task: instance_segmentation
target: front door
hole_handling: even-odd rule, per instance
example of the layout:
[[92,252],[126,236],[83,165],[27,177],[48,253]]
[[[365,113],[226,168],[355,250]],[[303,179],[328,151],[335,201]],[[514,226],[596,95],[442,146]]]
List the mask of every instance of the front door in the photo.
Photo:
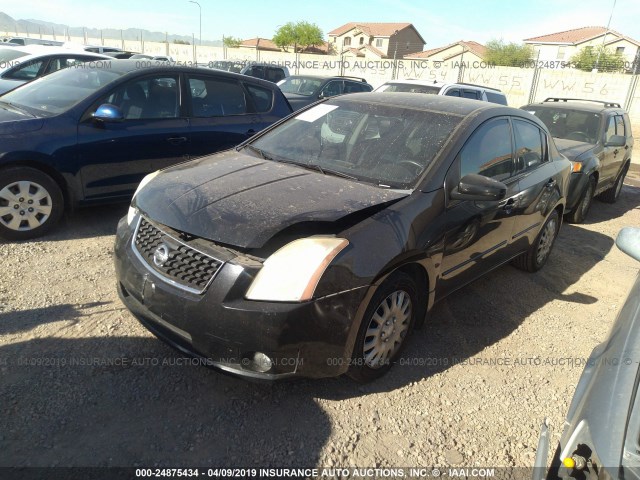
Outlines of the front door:
[[486,122],[477,129],[468,140],[458,156],[447,179],[447,188],[453,188],[463,176],[470,174],[478,174],[501,181],[508,187],[505,197],[498,201],[459,201],[450,199],[445,215],[445,225],[452,225],[445,234],[443,256],[436,296],[440,298],[478,277],[492,268],[508,260],[512,253],[509,241],[514,227],[514,215],[517,205],[519,190],[518,180],[514,176],[514,167],[511,128],[508,118],[503,117]]
[[87,114],[78,126],[78,149],[85,200],[94,200],[106,198],[126,198],[132,195],[140,181],[146,174],[187,159],[190,136],[188,119],[181,114],[179,90],[179,75],[157,74],[132,80],[118,87],[98,104],[107,103],[118,106],[124,114],[124,120],[120,122],[99,122]]

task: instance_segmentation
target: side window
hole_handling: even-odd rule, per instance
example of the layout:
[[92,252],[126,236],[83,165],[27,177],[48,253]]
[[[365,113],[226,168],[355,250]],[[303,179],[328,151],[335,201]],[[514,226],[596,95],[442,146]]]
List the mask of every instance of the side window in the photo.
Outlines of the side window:
[[612,137],[617,134],[616,133],[616,123],[615,118],[616,117],[612,116],[607,119],[606,139],[605,137],[606,142],[610,141],[611,137]]
[[35,79],[43,65],[44,60],[34,60],[20,65],[3,78],[19,80],[30,80]]
[[189,89],[193,115],[195,117],[206,118],[220,116],[242,115],[247,113],[245,94],[244,90],[238,82],[234,80],[230,80],[206,77],[198,77],[194,76],[189,78]]
[[351,93],[364,92],[368,91],[367,87],[363,84],[361,83],[345,81],[344,89],[344,93]]
[[109,103],[117,106],[121,109],[126,120],[143,119],[177,118],[179,114],[178,77],[170,76],[156,76],[128,82],[110,94],[102,103]]
[[462,92],[462,97],[472,99],[477,99],[481,98],[479,95],[480,92],[473,90],[468,89],[464,89]]
[[264,113],[270,111],[272,107],[273,101],[273,92],[266,88],[254,85],[249,84],[245,84],[251,98],[255,106],[257,113]]
[[544,135],[537,126],[530,123],[514,119],[513,122],[515,136],[516,158],[516,172],[519,173],[536,168],[545,161],[545,147],[546,142],[543,143]]
[[45,74],[48,74],[64,68],[76,66],[83,62],[90,61],[90,58],[68,57],[58,57],[50,60],[46,70]]
[[470,174],[478,174],[501,180],[509,178],[513,172],[511,132],[508,119],[497,119],[484,124],[475,131],[465,145],[459,155],[460,161],[460,177]]
[[275,83],[285,78],[285,74],[283,70],[280,68],[266,67],[265,70],[265,79],[274,83]]
[[321,95],[325,97],[329,97],[341,94],[342,92],[342,81],[331,81],[321,90]]
[[447,96],[461,97],[459,88],[451,88],[453,89],[449,89],[445,94]]
[[622,115],[616,115],[615,117],[616,131],[616,135],[622,136],[626,136],[625,127],[623,117]]

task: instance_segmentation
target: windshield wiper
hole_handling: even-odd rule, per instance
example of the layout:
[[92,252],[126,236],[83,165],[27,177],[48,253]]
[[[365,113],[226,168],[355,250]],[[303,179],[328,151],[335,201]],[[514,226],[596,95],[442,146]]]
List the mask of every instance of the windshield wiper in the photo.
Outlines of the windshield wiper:
[[263,159],[268,160],[273,160],[273,157],[272,157],[267,153],[263,150],[250,144],[246,144],[243,148],[248,148],[253,151],[259,154]]
[[14,110],[16,110],[23,113],[29,113],[28,111],[23,108],[19,107],[19,106],[9,102],[4,101],[0,101],[0,103],[9,107]]
[[311,169],[315,169],[324,175],[331,175],[349,179],[357,181],[360,179],[352,175],[342,172],[336,170],[328,169],[317,164],[305,164],[301,165]]

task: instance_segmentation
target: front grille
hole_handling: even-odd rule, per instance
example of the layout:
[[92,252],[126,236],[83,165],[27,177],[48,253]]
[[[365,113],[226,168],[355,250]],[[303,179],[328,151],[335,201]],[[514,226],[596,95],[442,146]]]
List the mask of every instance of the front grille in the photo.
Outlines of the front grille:
[[[193,248],[156,227],[144,218],[141,218],[134,240],[134,247],[151,270],[159,274],[170,282],[199,293],[203,292],[224,263]],[[160,245],[166,245],[168,252],[168,258],[159,264],[154,259]]]

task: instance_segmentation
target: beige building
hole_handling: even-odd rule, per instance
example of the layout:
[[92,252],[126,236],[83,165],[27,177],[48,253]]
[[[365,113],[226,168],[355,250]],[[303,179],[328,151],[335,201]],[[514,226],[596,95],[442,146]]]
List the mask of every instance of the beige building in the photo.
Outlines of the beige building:
[[484,45],[474,41],[466,41],[463,40],[441,47],[403,56],[406,60],[428,60],[431,62],[441,62],[443,67],[454,67],[463,63],[472,66],[479,66],[483,60],[486,49]]
[[534,57],[543,62],[552,61],[568,61],[583,48],[597,48],[604,44],[609,51],[622,54],[630,66],[637,56],[640,43],[614,30],[608,30],[604,27],[591,26],[525,39],[524,43],[532,46],[535,52]]
[[376,59],[387,58],[402,58],[409,54],[422,51],[426,42],[411,23],[362,23],[350,22],[328,33],[329,43],[338,54]]

